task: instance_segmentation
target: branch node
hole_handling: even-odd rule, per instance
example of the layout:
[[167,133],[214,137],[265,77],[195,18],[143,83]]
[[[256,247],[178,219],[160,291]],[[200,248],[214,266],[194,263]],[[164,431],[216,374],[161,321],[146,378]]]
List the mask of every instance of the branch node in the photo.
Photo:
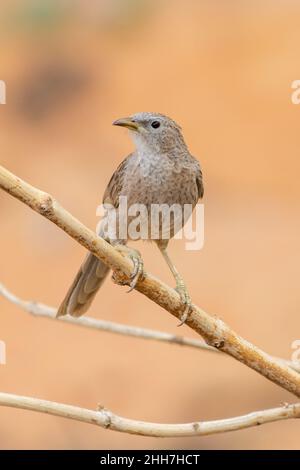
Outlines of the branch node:
[[289,406],[292,408],[293,415],[294,417],[299,419],[300,417],[300,415],[297,409],[297,405],[296,404],[293,404]]
[[198,422],[194,422],[192,425],[195,432],[198,432],[200,428],[200,424]]
[[39,201],[39,211],[41,214],[42,215],[46,217],[53,213],[53,200],[51,196],[45,192]]
[[223,339],[219,339],[217,340],[213,340],[208,342],[208,344],[216,348],[217,349],[222,349],[225,345],[225,341]]
[[97,412],[101,414],[105,419],[104,427],[107,429],[110,428],[110,427],[112,423],[112,415],[110,411],[104,406],[100,404],[98,404],[97,407]]

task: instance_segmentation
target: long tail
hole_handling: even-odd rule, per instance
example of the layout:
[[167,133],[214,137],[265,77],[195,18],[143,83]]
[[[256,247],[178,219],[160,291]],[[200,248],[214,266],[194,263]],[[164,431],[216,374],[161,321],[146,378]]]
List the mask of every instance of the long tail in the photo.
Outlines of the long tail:
[[[110,269],[100,260],[92,254],[89,253],[80,268],[62,303],[59,308],[57,313],[57,317],[69,314],[75,317],[78,317],[84,314],[89,308],[97,292],[100,288],[108,274]],[[100,237],[103,234],[99,233]]]

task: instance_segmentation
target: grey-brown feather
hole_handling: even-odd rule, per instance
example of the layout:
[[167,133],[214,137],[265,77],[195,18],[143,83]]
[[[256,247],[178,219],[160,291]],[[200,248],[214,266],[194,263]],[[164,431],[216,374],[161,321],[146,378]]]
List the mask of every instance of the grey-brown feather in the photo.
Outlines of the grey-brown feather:
[[[57,313],[57,317],[69,314],[75,317],[78,317],[84,314],[89,308],[96,294],[105,280],[110,270],[105,264],[91,253],[88,253],[66,295]],[[99,236],[103,235],[100,231]]]

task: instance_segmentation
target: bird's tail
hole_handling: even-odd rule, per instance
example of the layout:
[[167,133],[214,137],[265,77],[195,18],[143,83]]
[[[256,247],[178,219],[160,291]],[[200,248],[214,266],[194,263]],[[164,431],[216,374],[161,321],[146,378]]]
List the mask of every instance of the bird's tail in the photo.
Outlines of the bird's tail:
[[[78,272],[63,301],[58,310],[57,317],[69,314],[75,317],[78,317],[84,314],[89,308],[97,292],[100,288],[108,274],[110,269],[100,260],[92,254],[90,252],[85,259]],[[102,230],[100,228],[99,236],[103,236]]]

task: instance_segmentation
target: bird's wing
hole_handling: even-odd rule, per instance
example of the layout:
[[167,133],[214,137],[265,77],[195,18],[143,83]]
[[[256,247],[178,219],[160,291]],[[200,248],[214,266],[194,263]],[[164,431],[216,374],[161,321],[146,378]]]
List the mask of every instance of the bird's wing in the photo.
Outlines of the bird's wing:
[[130,159],[135,154],[130,154],[123,160],[113,174],[110,180],[104,193],[103,200],[103,204],[107,203],[108,204],[112,204],[116,209],[119,205],[119,196],[122,190],[123,185],[124,175],[126,171],[126,167]]

